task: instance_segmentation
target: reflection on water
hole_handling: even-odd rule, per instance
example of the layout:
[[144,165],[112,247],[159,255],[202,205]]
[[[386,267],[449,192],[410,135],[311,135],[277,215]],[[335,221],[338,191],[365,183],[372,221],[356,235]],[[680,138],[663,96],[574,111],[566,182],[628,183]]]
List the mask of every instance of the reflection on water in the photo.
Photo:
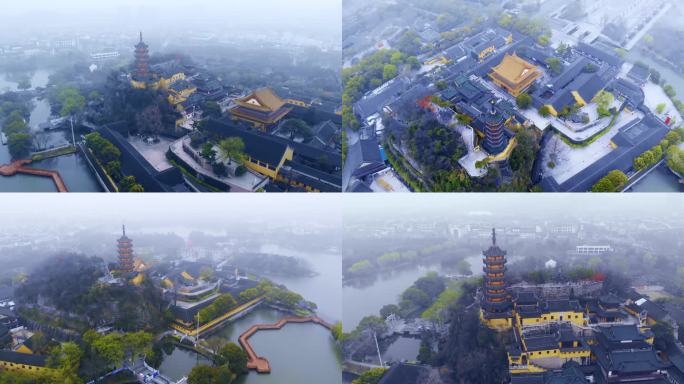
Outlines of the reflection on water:
[[288,324],[280,330],[273,332],[259,332],[250,339],[252,345],[258,354],[267,357],[271,365],[272,373],[268,375],[263,375],[251,373],[236,382],[242,384],[270,384],[293,383],[341,383],[341,363],[332,336],[328,330],[318,325],[310,324]]
[[[434,262],[430,264],[407,267],[397,270],[383,271],[367,279],[345,282],[343,298],[343,326],[346,332],[354,329],[363,317],[371,315],[378,316],[381,308],[386,304],[398,304],[400,295],[418,279],[430,272],[437,272],[442,275],[458,273],[455,269],[445,263]],[[482,254],[476,254],[465,259],[469,264],[473,276],[482,276]],[[508,256],[508,262],[512,263],[520,259],[519,255]]]
[[283,284],[291,290],[300,294],[307,300],[316,303],[318,307],[318,315],[327,321],[334,322],[342,319],[342,309],[340,304],[342,300],[342,286],[341,282],[342,270],[340,253],[309,253],[285,248],[274,245],[263,245],[259,252],[269,253],[300,258],[308,261],[317,275],[310,277],[286,277],[280,276],[268,277],[279,284]]
[[437,271],[441,270],[440,265],[436,263],[435,264],[388,272],[384,272],[378,275],[376,280],[370,285],[356,286],[345,286],[343,297],[343,325],[346,331],[354,329],[362,318],[369,315],[379,315],[379,311],[385,304],[396,304],[401,293],[409,287],[419,278],[432,271]]
[[211,364],[210,360],[192,351],[178,347],[176,347],[170,355],[165,355],[162,363],[159,368],[159,371],[164,375],[175,381],[177,381],[187,376],[195,365],[204,364]]
[[684,185],[679,184],[677,177],[663,164],[655,169],[637,184],[631,188],[630,192],[684,192]]
[[661,75],[665,82],[672,85],[678,95],[684,95],[684,75],[680,74],[669,67],[659,63],[650,56],[642,53],[640,49],[634,49],[628,53],[627,60],[634,62],[641,62],[658,71]]
[[385,363],[405,361],[413,361],[417,359],[421,343],[421,340],[416,338],[400,337],[387,347],[382,356]]
[[39,131],[39,125],[46,122],[50,121],[51,109],[50,104],[47,99],[43,99],[33,98],[32,103],[34,107],[30,114],[29,125],[33,133]]
[[6,72],[0,73],[0,93],[8,91],[18,91],[18,84],[21,79],[28,77],[31,85],[31,90],[39,87],[43,88],[46,87],[49,81],[49,76],[55,71],[44,69],[40,69],[29,73],[8,73]]
[[[250,338],[251,343],[258,355],[265,357],[269,360],[272,370],[271,374],[259,374],[252,372],[236,382],[243,384],[299,383],[341,383],[341,362],[330,332],[319,325],[313,324],[289,324],[279,330],[259,332]],[[221,338],[227,341],[237,342],[239,335],[255,324],[268,323],[274,323],[286,315],[280,312],[265,308],[258,308],[245,316],[228,324],[211,336]],[[160,369],[162,373],[173,372],[176,376],[168,375],[173,378],[186,376],[195,364],[196,357],[193,353],[177,354],[172,361],[165,360]]]

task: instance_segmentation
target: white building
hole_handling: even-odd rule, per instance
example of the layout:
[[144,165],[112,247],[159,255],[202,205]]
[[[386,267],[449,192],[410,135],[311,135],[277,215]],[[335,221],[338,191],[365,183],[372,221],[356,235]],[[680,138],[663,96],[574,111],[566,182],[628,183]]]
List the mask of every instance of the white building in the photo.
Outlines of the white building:
[[608,252],[612,252],[615,250],[611,246],[605,245],[582,245],[580,246],[576,246],[576,253],[579,255],[595,256],[603,254]]

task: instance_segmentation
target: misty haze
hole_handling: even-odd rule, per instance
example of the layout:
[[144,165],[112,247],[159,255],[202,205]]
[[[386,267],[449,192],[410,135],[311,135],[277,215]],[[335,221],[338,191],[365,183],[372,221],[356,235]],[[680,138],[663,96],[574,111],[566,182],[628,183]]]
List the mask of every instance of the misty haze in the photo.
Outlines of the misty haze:
[[[620,195],[568,194],[459,194],[405,195],[377,198],[373,195],[346,195],[344,200],[343,263],[343,321],[345,333],[343,348],[345,382],[357,383],[380,378],[401,384],[401,377],[411,377],[414,383],[515,383],[604,382],[606,375],[619,384],[638,377],[652,384],[668,378],[678,382],[684,323],[684,284],[682,196],[678,194],[624,194]],[[604,367],[618,357],[626,360],[623,366],[608,374]],[[360,375],[360,367],[374,367]]]
[[346,192],[684,192],[684,137],[683,118],[684,68],[681,19],[684,14],[681,1],[659,0],[476,0],[395,0],[381,1],[345,0],[343,8],[343,126],[347,129],[348,149],[342,183]]
[[[32,358],[23,363],[46,373],[29,382],[61,382],[90,379],[106,374],[117,382],[148,381],[153,377],[164,383],[196,382],[206,371],[241,383],[322,382],[341,382],[341,371],[335,340],[341,319],[341,196],[305,199],[278,195],[268,198],[242,194],[231,200],[215,194],[199,201],[189,194],[181,195],[26,195],[10,194],[4,197],[1,229],[0,320],[3,344],[17,351],[0,355],[3,361],[18,361],[29,352]],[[54,363],[46,357],[56,353],[72,357],[81,352],[80,361]],[[69,366],[70,373],[59,373],[55,364]],[[258,332],[280,323],[278,332]],[[40,222],[28,212],[42,212]],[[7,377],[0,371],[0,382]]]
[[117,1],[95,2],[80,0],[57,2],[36,0],[0,5],[0,13],[4,16],[0,31],[0,192],[340,192],[341,186],[342,154],[340,66],[341,56],[341,3],[336,0],[255,1]]

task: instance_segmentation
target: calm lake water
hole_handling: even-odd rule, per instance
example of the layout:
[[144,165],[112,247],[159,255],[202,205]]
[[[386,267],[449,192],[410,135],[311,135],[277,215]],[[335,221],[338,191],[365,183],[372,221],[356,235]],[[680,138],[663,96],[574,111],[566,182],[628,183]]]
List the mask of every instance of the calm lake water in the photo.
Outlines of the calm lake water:
[[[54,170],[58,170],[70,192],[103,192],[86,162],[78,153],[65,156],[48,159],[33,163],[29,167]],[[60,146],[70,142],[70,132],[65,130],[44,132],[39,129],[39,125],[50,120],[51,116],[50,103],[45,99],[34,98],[32,102],[33,108],[30,115],[29,126],[34,135],[34,146],[45,148]],[[50,178],[19,174],[11,177],[0,177],[0,192],[55,192],[56,188]],[[37,82],[37,86],[45,86],[50,71],[38,71],[32,76]],[[7,164],[12,160],[7,145],[0,145],[0,164]],[[7,88],[5,79],[6,75],[0,74],[0,92]]]
[[[437,272],[441,274],[447,274],[439,263],[435,263],[411,268],[406,268],[394,271],[387,271],[379,274],[373,282],[360,284],[351,282],[343,287],[343,325],[346,332],[354,329],[363,317],[371,315],[379,315],[379,311],[385,304],[398,304],[401,293],[408,288],[419,278],[430,272]],[[478,254],[466,258],[471,268],[472,276],[482,276],[482,256]],[[509,263],[513,262],[518,258],[515,256],[508,256]]]
[[432,265],[394,271],[384,272],[370,285],[364,284],[360,286],[348,285],[344,286],[343,297],[343,326],[346,331],[350,331],[355,328],[363,317],[371,315],[378,316],[381,308],[387,304],[397,304],[399,300],[399,295],[410,286],[419,278],[425,276],[426,272],[439,271],[440,267],[439,264]]
[[312,277],[266,276],[274,281],[285,285],[291,290],[301,294],[304,298],[317,304],[319,316],[329,322],[334,322],[342,320],[342,285],[341,281],[342,275],[342,257],[340,253],[310,253],[281,247],[277,245],[263,245],[259,252],[276,254],[301,258],[309,262],[316,275]]
[[0,94],[9,91],[18,91],[18,80],[25,76],[29,77],[31,85],[30,89],[34,89],[38,87],[46,87],[49,81],[49,77],[54,71],[47,69],[40,69],[29,73],[23,74],[0,73]]
[[[334,340],[328,330],[316,324],[289,324],[278,331],[260,332],[249,339],[258,354],[267,358],[271,364],[272,373],[267,375],[251,372],[236,382],[241,384],[302,383],[341,383],[341,358],[336,349]],[[303,295],[305,299],[315,302],[318,306],[318,315],[330,322],[338,321],[342,318],[341,255],[337,253],[309,253],[272,245],[263,245],[259,252],[270,253],[298,257],[309,261],[317,276],[311,277],[296,277],[266,276],[278,283],[286,285],[290,289]],[[288,315],[265,307],[260,307],[242,317],[225,325],[210,336],[210,338],[219,338],[226,342],[231,341],[237,343],[239,335],[255,324],[271,324]],[[170,372],[180,377],[187,375],[195,364],[196,356],[190,352],[173,357],[183,360],[165,368]]]
[[631,189],[630,192],[684,192],[684,185],[680,184],[676,176],[663,164],[654,170]]
[[176,347],[170,355],[165,355],[162,363],[159,368],[160,372],[174,381],[179,381],[189,373],[196,364],[211,364],[210,360],[194,352],[182,348]]
[[421,340],[416,338],[400,337],[395,341],[382,353],[383,361],[386,363],[392,362],[411,361],[416,360],[418,355],[421,343]]
[[[251,372],[236,382],[242,384],[301,383],[329,383],[333,384],[341,382],[341,359],[336,349],[334,340],[328,330],[316,324],[289,324],[276,331],[259,332],[249,339],[258,355],[265,357],[270,361],[272,374],[259,374]],[[287,314],[262,307],[223,327],[211,336],[236,343],[240,334],[256,324],[266,324],[275,323]],[[193,353],[176,349],[172,355],[166,358],[159,370],[173,379],[179,379],[187,375],[197,362],[197,356]]]

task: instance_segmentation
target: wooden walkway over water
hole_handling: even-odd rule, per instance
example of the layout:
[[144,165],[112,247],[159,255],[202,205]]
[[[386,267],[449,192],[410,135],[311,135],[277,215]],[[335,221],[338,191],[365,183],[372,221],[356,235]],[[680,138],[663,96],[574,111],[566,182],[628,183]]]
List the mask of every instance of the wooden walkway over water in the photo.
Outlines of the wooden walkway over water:
[[259,373],[270,373],[271,371],[270,363],[266,358],[257,356],[248,339],[259,331],[266,330],[278,330],[289,323],[313,323],[318,324],[328,329],[332,329],[331,325],[318,317],[314,316],[307,317],[287,317],[280,320],[274,324],[258,324],[253,326],[245,332],[239,336],[239,343],[246,352],[249,358],[246,368],[255,370]]
[[59,193],[60,192],[69,192],[59,172],[50,170],[39,169],[27,167],[25,165],[29,164],[33,161],[29,159],[25,159],[23,160],[17,160],[7,165],[0,166],[0,175],[8,177],[13,176],[16,174],[26,174],[44,177],[48,177],[52,179]]

